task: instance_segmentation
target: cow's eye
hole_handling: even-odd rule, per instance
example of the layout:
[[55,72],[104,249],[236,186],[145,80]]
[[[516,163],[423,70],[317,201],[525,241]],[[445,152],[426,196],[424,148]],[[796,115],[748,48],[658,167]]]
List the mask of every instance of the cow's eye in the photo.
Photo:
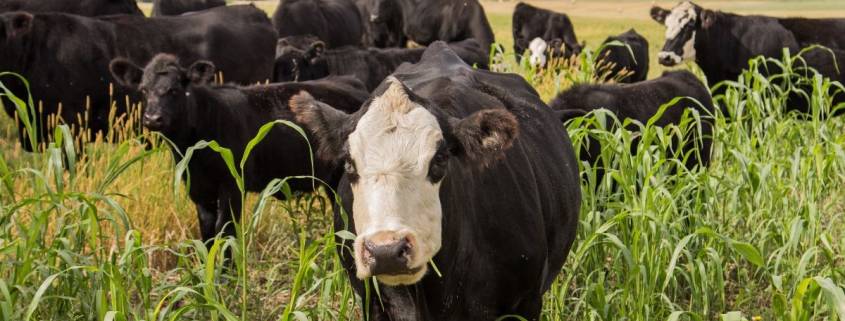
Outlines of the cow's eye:
[[440,166],[441,167],[446,166],[446,164],[448,160],[448,156],[442,153],[438,153],[434,158],[434,162],[436,166]]

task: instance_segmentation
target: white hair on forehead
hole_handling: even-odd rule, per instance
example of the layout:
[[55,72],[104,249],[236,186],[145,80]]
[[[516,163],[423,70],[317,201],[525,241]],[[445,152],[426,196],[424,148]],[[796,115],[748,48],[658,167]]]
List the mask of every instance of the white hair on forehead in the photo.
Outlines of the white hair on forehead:
[[547,47],[547,42],[538,37],[532,40],[529,45],[530,57],[530,62],[531,66],[545,66],[546,62],[545,52]]
[[391,76],[385,80],[390,84],[387,90],[380,96],[374,99],[371,106],[385,110],[406,114],[413,108],[409,97],[405,91],[404,87],[399,80]]
[[688,23],[696,21],[697,17],[694,4],[690,2],[682,2],[672,10],[670,14],[665,19],[665,25],[667,26],[666,35],[666,39],[674,39]]

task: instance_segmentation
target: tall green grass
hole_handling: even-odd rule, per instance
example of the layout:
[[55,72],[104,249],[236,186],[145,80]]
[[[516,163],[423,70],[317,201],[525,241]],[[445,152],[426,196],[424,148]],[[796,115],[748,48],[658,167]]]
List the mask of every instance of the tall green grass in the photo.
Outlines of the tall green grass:
[[[825,118],[820,111],[831,108],[826,88],[836,85],[821,77],[788,71],[783,77],[810,84],[814,112],[807,117],[784,113],[785,89],[751,71],[727,85],[726,95],[716,98],[726,103],[735,120],[730,121],[720,115],[689,114],[679,125],[663,128],[641,123],[637,132],[621,130],[628,122],[601,111],[567,124],[577,150],[589,134],[605,146],[600,164],[582,164],[583,204],[576,243],[566,265],[545,299],[542,320],[749,320],[758,316],[765,320],[838,320],[845,317],[845,246],[842,197],[845,184],[845,126],[840,118]],[[244,218],[237,227],[237,239],[220,239],[208,250],[196,237],[196,215],[179,178],[186,163],[173,164],[165,144],[154,144],[150,150],[145,134],[108,146],[86,143],[100,151],[77,162],[78,143],[71,141],[68,127],[59,126],[44,153],[23,155],[18,149],[0,152],[0,319],[9,320],[361,320],[361,301],[354,295],[337,257],[336,237],[351,238],[350,233],[333,233],[329,205],[334,199],[332,191],[290,196],[287,202],[267,197],[277,191],[287,191],[282,177],[257,196],[244,193]],[[702,117],[715,121],[711,167],[689,171],[673,155],[670,140],[696,128]],[[543,97],[550,97],[560,88],[596,79],[591,56],[585,52],[581,58],[588,62],[565,70],[571,77],[561,77],[561,71],[530,75],[522,66],[507,66],[536,83]],[[233,175],[240,176],[242,164],[226,156],[225,147],[203,142],[195,148],[216,148],[228,162]],[[235,267],[227,270],[220,262],[225,249],[232,249]],[[608,170],[604,180],[596,180],[596,165]],[[790,57],[779,63],[792,67],[798,58]],[[629,148],[637,140],[638,154]]]

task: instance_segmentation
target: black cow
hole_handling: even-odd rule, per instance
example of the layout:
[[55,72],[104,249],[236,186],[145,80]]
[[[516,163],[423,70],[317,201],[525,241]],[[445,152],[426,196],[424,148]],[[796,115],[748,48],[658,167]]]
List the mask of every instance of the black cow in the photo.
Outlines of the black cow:
[[[760,56],[781,59],[785,48],[794,54],[799,52],[801,46],[814,44],[808,41],[813,39],[827,45],[838,45],[837,34],[822,35],[812,38],[804,33],[800,38],[796,38],[796,31],[786,28],[783,22],[790,19],[782,19],[760,16],[742,16],[705,9],[690,2],[682,2],[670,12],[656,7],[652,8],[651,17],[667,26],[667,40],[662,51],[658,54],[660,63],[671,67],[685,61],[695,61],[707,77],[711,85],[726,80],[736,80],[742,71],[748,68],[748,60]],[[830,56],[815,52],[811,52],[806,60],[809,66],[819,71],[822,75],[835,78],[842,78],[831,65]],[[792,91],[787,106],[788,110],[803,112],[809,111],[809,102],[804,96]],[[768,63],[758,71],[765,74],[781,74],[781,69],[777,64]],[[836,88],[830,88],[831,94],[835,96],[834,105],[845,101],[844,94],[835,95]],[[792,19],[795,23],[792,27],[811,24],[809,19]],[[830,25],[830,19],[824,19],[817,23],[821,25]],[[721,87],[714,95],[722,94],[726,87]],[[802,86],[804,91],[813,91],[810,86]],[[723,107],[723,113],[727,115],[727,110]],[[838,51],[843,48],[832,47]],[[784,79],[776,79],[778,83]]]
[[280,38],[291,36],[311,34],[322,40],[330,49],[348,45],[358,45],[361,41],[361,31],[362,25],[360,12],[353,0],[281,0],[273,16],[273,23]]
[[[659,78],[628,85],[589,84],[577,85],[561,93],[549,103],[550,107],[558,112],[561,119],[565,121],[598,109],[606,109],[615,114],[620,121],[630,118],[644,124],[659,111],[662,105],[669,103],[677,97],[689,97],[693,99],[683,99],[668,107],[654,125],[664,127],[679,123],[687,108],[697,110],[702,118],[700,137],[697,129],[691,129],[692,135],[686,135],[687,141],[677,157],[682,160],[686,157],[685,167],[691,169],[698,165],[709,166],[712,135],[712,116],[714,111],[713,102],[709,91],[697,77],[687,70],[666,72]],[[601,147],[598,141],[591,139],[581,151],[580,159],[594,165],[601,155]],[[599,181],[603,177],[604,169],[596,168]],[[637,125],[631,125],[628,130],[637,130]],[[676,138],[672,140],[675,147],[679,144]]]
[[[515,8],[512,20],[514,46],[517,62],[520,62],[523,53],[528,49],[532,50],[531,55],[545,55],[546,45],[550,45],[558,54],[552,57],[565,56],[560,51],[564,46],[567,53],[578,55],[583,48],[583,44],[579,44],[571,21],[567,15],[539,8],[520,2]],[[543,44],[543,49],[538,49],[539,43],[534,40],[539,37]],[[545,63],[537,62],[537,66]],[[535,44],[532,49],[532,40]]]
[[[28,79],[35,102],[43,101],[43,112],[39,111],[37,117],[40,137],[44,138],[47,117],[56,114],[62,104],[61,117],[68,123],[76,124],[78,119],[87,119],[87,125],[93,133],[108,131],[111,102],[116,102],[116,117],[126,112],[126,95],[132,103],[141,99],[140,94],[132,89],[116,85],[112,96],[109,85],[113,80],[108,66],[111,59],[118,56],[128,57],[134,62],[144,64],[159,52],[173,53],[184,59],[209,59],[219,67],[225,80],[244,84],[264,81],[272,77],[276,37],[266,13],[252,6],[230,6],[211,9],[194,15],[153,18],[149,19],[139,16],[118,15],[97,19],[57,13],[32,14],[20,12],[1,14],[0,21],[6,32],[0,33],[4,49],[0,51],[0,70],[19,73]],[[19,97],[26,97],[25,85],[10,77],[1,80]],[[14,112],[14,105],[7,100],[3,104],[10,117]],[[22,143],[27,150],[32,150],[33,145]],[[177,32],[161,32],[168,29]]]
[[486,53],[490,53],[491,45],[495,42],[494,35],[486,16],[483,8],[477,0],[441,0],[437,1],[425,0],[376,0],[380,3],[385,2],[396,2],[401,12],[403,24],[402,30],[409,39],[421,45],[428,45],[436,41],[454,42],[470,38],[474,38],[479,42]]
[[[426,49],[387,48],[383,49],[375,48],[360,49],[356,48],[348,48],[336,50],[325,50],[323,43],[318,41],[313,43],[310,47],[304,50],[290,46],[280,51],[284,53],[277,58],[274,73],[274,81],[278,82],[291,81],[299,81],[317,79],[332,75],[354,75],[363,82],[369,91],[373,90],[400,65],[405,62],[417,63],[422,57]],[[467,64],[482,69],[489,69],[488,63],[489,59],[482,46],[474,39],[468,39],[458,42],[450,43],[449,47],[456,52]]]
[[130,14],[143,16],[143,13],[138,6],[135,0],[31,0],[0,0],[0,13],[14,11],[24,11],[32,13],[51,12],[58,12],[91,17],[116,14]]
[[648,41],[640,35],[633,28],[628,31],[617,36],[610,36],[604,42],[604,45],[614,41],[618,41],[628,45],[630,48],[623,46],[606,45],[597,55],[596,59],[612,65],[605,78],[606,81],[615,78],[624,70],[633,72],[617,80],[621,83],[632,83],[642,81],[646,79],[648,74],[649,66]]
[[406,47],[408,39],[403,32],[403,21],[401,9],[396,0],[358,0],[357,3],[362,15],[363,29],[363,33],[362,44],[366,47],[376,47],[380,48],[397,47]]
[[[345,162],[345,172],[337,191],[348,217],[348,226],[337,205],[335,209],[335,229],[353,231],[358,236],[354,242],[338,239],[338,249],[355,291],[369,303],[369,320],[492,320],[505,315],[519,315],[531,321],[539,317],[544,295],[560,271],[575,238],[581,196],[576,159],[567,133],[535,91],[520,75],[494,73],[469,67],[441,41],[429,46],[419,64],[403,64],[392,76],[384,81],[359,111],[350,115],[302,94],[292,99],[291,108],[322,144],[318,157],[333,162]],[[365,292],[365,281],[373,290],[372,277],[376,275],[380,297],[373,291]],[[429,271],[430,259],[443,276]]]
[[151,16],[153,17],[164,16],[170,16],[179,15],[190,12],[200,11],[220,6],[226,6],[226,0],[155,0]]
[[[160,132],[174,144],[173,156],[177,162],[181,161],[181,154],[201,140],[215,141],[221,146],[231,149],[236,164],[240,164],[246,146],[264,124],[277,120],[293,120],[294,116],[286,104],[292,96],[305,89],[324,103],[336,104],[346,112],[355,112],[367,98],[367,94],[360,82],[350,77],[338,78],[334,77],[312,82],[260,85],[241,87],[229,85],[209,85],[214,73],[214,66],[210,61],[199,60],[186,69],[179,64],[179,59],[172,55],[159,54],[143,69],[120,57],[112,61],[111,70],[123,85],[138,88],[145,93],[145,106],[143,125],[151,130]],[[222,158],[215,152],[206,149],[195,151],[188,165],[190,173],[190,198],[196,204],[203,241],[208,242],[223,230],[224,236],[235,236],[232,218],[240,219],[241,197],[239,189]],[[309,146],[297,131],[278,123],[252,151],[245,165],[243,174],[245,191],[260,192],[274,179],[292,176],[312,175],[312,167]],[[319,161],[313,164],[313,175],[336,188],[342,171],[331,164]],[[289,187],[295,191],[311,191],[320,184],[310,180],[289,180]]]

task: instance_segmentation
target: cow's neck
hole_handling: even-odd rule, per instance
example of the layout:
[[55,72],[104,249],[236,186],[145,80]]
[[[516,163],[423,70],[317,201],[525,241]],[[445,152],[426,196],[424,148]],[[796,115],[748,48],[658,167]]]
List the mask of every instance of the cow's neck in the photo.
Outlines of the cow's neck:
[[732,67],[737,64],[735,57],[741,45],[738,38],[731,33],[733,26],[735,17],[718,12],[718,22],[709,28],[705,29],[701,27],[696,28],[696,37],[694,46],[696,51],[696,62],[707,78],[710,85],[712,86],[724,80],[734,80],[740,74]]

